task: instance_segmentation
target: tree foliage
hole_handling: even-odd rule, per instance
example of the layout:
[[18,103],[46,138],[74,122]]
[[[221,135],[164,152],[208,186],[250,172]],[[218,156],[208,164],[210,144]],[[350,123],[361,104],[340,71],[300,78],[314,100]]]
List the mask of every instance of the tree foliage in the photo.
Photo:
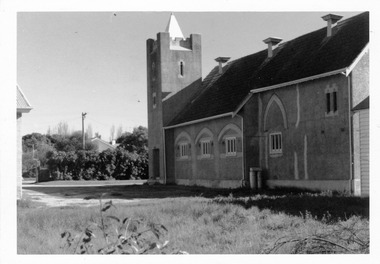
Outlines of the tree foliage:
[[[98,153],[96,144],[93,144],[89,138],[86,138],[85,150],[83,150],[82,131],[76,131],[69,134],[64,133],[49,135],[44,135],[37,133],[28,134],[23,137],[23,171],[27,172],[30,171],[40,164],[44,167],[47,166],[54,179],[75,180],[96,180],[121,179],[148,178],[147,130],[145,127],[140,126],[134,129],[132,133],[124,133],[118,140],[120,147],[115,150],[108,150]],[[61,122],[61,128],[65,127],[63,122]]]
[[128,132],[123,133],[121,137],[118,138],[116,142],[120,144],[120,148],[121,147],[130,152],[145,153],[147,152],[148,144],[148,131],[146,127],[140,126],[135,128],[134,129],[132,133]]
[[[48,137],[57,151],[65,151],[65,152],[83,150],[82,133],[81,131],[75,131],[69,136],[64,136],[57,134]],[[86,139],[85,142],[85,150],[96,150],[96,145],[91,142],[90,139]]]
[[22,138],[23,160],[23,171],[28,170],[34,168],[36,163],[34,159],[41,161],[41,166],[45,166],[47,160],[46,158],[46,154],[54,149],[51,140],[45,135],[38,133],[33,133],[23,136]]
[[139,155],[135,152],[131,153],[121,148],[114,150],[109,149],[99,153],[95,151],[84,151],[84,150],[64,152],[65,151],[54,151],[49,153],[48,158],[48,169],[53,174],[53,178],[57,180],[106,180],[111,179],[124,180],[148,177],[148,162],[146,158]]

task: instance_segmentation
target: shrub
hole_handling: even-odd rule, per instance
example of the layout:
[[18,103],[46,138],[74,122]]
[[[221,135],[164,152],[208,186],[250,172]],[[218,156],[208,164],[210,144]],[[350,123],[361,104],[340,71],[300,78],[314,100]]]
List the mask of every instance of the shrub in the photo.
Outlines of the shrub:
[[62,248],[74,254],[189,254],[186,252],[177,250],[170,246],[168,240],[163,240],[168,231],[163,224],[157,224],[145,219],[134,219],[127,217],[121,219],[114,215],[106,215],[106,212],[112,207],[116,208],[111,201],[102,204],[102,200],[100,199],[99,217],[98,221],[89,223],[81,234],[73,236],[70,231],[61,232],[61,238],[65,240]]
[[49,171],[54,174],[53,178],[59,180],[65,179],[82,180],[105,180],[112,179],[125,180],[139,178],[148,178],[148,162],[147,153],[129,152],[122,148],[119,148],[115,150],[108,150],[98,153],[95,151],[83,151],[85,150],[67,152],[59,151],[51,151],[47,156],[48,159],[47,164]]

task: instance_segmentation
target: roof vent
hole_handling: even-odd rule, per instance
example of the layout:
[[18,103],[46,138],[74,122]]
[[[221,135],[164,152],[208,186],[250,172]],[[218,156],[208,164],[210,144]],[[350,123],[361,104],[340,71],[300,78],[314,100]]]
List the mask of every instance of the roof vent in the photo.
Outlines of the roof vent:
[[223,72],[222,65],[223,67],[223,63],[225,63],[229,61],[230,57],[219,57],[214,60],[218,62],[219,62],[219,72],[220,74]]
[[282,40],[281,38],[271,37],[268,38],[262,41],[268,45],[268,58],[274,57],[273,56],[273,46],[274,46],[281,42]]
[[322,17],[322,19],[326,21],[327,21],[327,37],[333,36],[332,35],[332,26],[340,20],[344,16],[341,16],[333,14],[328,14]]

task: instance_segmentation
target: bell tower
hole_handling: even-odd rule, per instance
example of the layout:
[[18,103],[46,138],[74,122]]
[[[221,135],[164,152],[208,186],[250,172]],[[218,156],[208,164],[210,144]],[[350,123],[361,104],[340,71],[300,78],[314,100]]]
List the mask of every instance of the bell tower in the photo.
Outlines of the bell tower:
[[[166,126],[178,111],[174,111],[168,107],[164,107],[165,101],[182,90],[201,83],[201,75],[202,71],[201,62],[201,36],[198,34],[191,34],[189,38],[185,38],[174,14],[172,12],[165,31],[157,34],[157,39],[148,39],[146,43],[147,47],[147,74],[148,118],[148,136],[149,158],[149,175],[150,179],[160,180],[160,182],[164,182],[164,161],[163,157],[164,149],[163,127]],[[171,108],[179,109],[180,105]]]

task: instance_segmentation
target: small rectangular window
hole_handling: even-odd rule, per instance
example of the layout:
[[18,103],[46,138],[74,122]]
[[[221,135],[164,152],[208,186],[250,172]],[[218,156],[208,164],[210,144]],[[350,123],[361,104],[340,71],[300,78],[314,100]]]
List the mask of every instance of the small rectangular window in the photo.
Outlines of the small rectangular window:
[[270,137],[270,146],[269,151],[270,149],[270,154],[282,154],[282,136],[281,132],[276,132],[278,133],[273,133],[269,135]]
[[155,91],[152,95],[153,104],[153,108],[156,108],[156,95]]
[[179,156],[180,158],[184,158],[188,157],[189,145],[186,143],[183,143],[179,144]]
[[327,113],[329,113],[331,109],[330,106],[331,108],[330,97],[330,93],[326,93],[326,109]]
[[337,107],[337,92],[334,91],[332,94],[333,96],[333,111],[336,112],[338,108]]
[[332,115],[336,113],[337,113],[338,109],[338,105],[337,91],[328,91],[330,92],[326,92],[326,114],[328,115]]
[[226,147],[226,155],[228,156],[232,156],[236,155],[236,137],[230,137],[225,139]]
[[184,65],[182,61],[180,63],[180,75],[183,76],[184,74]]
[[209,157],[211,153],[211,147],[210,140],[204,140],[206,141],[201,141],[201,155],[204,157]]

